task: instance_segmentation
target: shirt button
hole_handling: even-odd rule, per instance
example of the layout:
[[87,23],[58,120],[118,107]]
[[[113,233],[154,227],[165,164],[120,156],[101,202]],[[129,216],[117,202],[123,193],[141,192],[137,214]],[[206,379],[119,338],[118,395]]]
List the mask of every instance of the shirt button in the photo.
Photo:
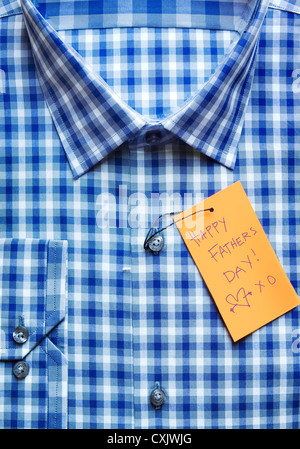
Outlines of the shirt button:
[[13,368],[13,372],[16,378],[20,380],[25,378],[27,375],[29,371],[29,367],[27,363],[24,361],[20,361],[16,363]]
[[161,132],[158,130],[154,131],[150,131],[146,132],[145,139],[146,143],[149,144],[157,144],[161,140],[162,136]]
[[25,327],[21,326],[17,326],[13,332],[13,340],[18,344],[23,344],[27,341],[28,337],[28,331]]
[[154,253],[152,254],[156,254],[160,252],[164,245],[164,241],[162,236],[160,235],[155,235],[149,240],[148,245],[149,249]]
[[159,388],[155,388],[152,392],[150,396],[150,401],[152,405],[156,408],[160,408],[165,402],[166,396],[164,392],[164,391]]

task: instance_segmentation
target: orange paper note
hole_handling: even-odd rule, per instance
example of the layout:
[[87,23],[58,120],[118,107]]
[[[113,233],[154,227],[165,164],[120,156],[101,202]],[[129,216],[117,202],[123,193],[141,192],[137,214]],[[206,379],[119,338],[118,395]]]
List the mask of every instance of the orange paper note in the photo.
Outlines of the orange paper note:
[[[299,305],[300,301],[295,291],[283,269],[258,219],[239,180],[227,188],[217,193],[200,203],[174,217],[174,221],[215,302],[233,340],[237,341]],[[213,211],[200,212],[213,207]]]

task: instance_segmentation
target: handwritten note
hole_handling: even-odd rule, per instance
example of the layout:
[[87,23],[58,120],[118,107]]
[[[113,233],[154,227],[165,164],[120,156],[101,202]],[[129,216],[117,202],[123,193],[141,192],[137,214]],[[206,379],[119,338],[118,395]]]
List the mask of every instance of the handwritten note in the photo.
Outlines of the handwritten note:
[[[174,221],[215,302],[233,340],[237,341],[299,305],[300,301],[295,291],[283,269],[258,219],[240,182],[236,182],[227,188],[217,193],[193,207],[175,216]],[[200,211],[213,208],[204,212]]]

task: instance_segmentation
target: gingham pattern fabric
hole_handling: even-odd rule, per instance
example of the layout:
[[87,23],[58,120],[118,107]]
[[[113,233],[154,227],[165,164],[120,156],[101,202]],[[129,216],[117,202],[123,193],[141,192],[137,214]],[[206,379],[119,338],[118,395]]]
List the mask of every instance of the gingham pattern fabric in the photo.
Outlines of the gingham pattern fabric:
[[[26,379],[16,380],[12,373],[13,361],[1,356],[1,406],[1,427],[144,428],[299,428],[300,384],[299,353],[299,309],[295,309],[233,345],[213,301],[175,226],[163,231],[164,247],[157,256],[144,250],[143,243],[150,224],[163,212],[183,209],[240,180],[294,288],[299,289],[299,156],[296,148],[299,143],[299,7],[294,1],[258,2],[177,2],[175,6],[166,1],[144,2],[113,2],[39,2],[37,11],[29,0],[16,1],[0,0],[0,22],[1,115],[0,124],[0,227],[4,245],[18,245],[16,260],[24,261],[23,241],[29,245],[26,257],[33,259],[24,268],[34,276],[35,266],[47,267],[44,245],[68,245],[67,276],[60,272],[68,287],[67,316],[25,356],[30,370]],[[157,382],[166,393],[166,403],[156,410],[148,399]],[[144,139],[154,126],[159,126],[164,138],[162,144],[150,145]],[[27,286],[34,305],[24,302],[33,322],[37,317],[35,285]],[[1,314],[1,335],[14,348],[6,333],[7,323]],[[68,409],[59,404],[67,387]],[[41,246],[40,262],[30,244]],[[4,259],[0,271],[8,270],[10,258]],[[6,287],[16,294],[8,276]],[[5,300],[13,315],[14,302]],[[67,335],[67,355],[65,350],[64,331]],[[61,415],[52,414],[58,405]]]
[[235,30],[241,25],[242,14],[247,4],[247,0],[243,0],[231,2],[221,1],[216,2],[212,5],[210,1],[193,1],[177,0],[173,4],[163,1],[155,1],[150,3],[146,0],[114,2],[107,0],[99,2],[88,2],[80,0],[75,0],[67,5],[63,2],[38,2],[38,9],[51,25],[56,29],[67,29],[106,28],[129,27],[172,27],[176,26],[188,28],[203,28]]
[[[0,316],[1,332],[0,349],[1,389],[0,424],[1,428],[61,428],[66,426],[67,394],[67,338],[65,322],[67,302],[66,293],[66,253],[67,243],[59,241],[48,241],[40,239],[0,239],[0,278],[1,300]],[[26,380],[22,381],[13,376],[14,365],[20,360],[25,361],[30,367]],[[27,341],[23,344],[16,344],[12,337],[14,330],[20,326],[25,327],[29,333]]]

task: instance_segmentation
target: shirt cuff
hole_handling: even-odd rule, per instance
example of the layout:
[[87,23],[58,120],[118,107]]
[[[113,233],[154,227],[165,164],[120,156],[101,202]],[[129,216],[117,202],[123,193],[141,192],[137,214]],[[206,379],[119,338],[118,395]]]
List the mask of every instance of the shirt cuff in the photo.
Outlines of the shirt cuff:
[[[2,380],[0,384],[0,397],[5,398],[0,403],[0,428],[24,427],[65,428],[67,424],[67,330],[66,322],[67,306],[67,241],[31,239],[0,239],[0,292],[1,296],[0,311],[0,376]],[[18,367],[19,373],[15,366],[21,361]]]

